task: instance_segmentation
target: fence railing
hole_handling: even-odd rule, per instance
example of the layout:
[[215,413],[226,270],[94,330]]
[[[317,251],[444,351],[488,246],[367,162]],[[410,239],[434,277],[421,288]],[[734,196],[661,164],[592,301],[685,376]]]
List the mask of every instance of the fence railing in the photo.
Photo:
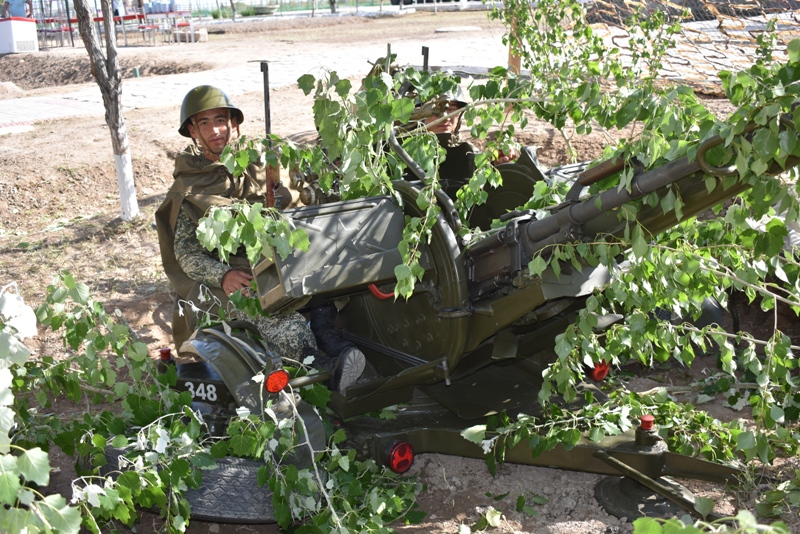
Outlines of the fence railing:
[[[262,13],[264,7],[268,6],[273,8],[274,13],[290,13],[300,11],[314,11],[330,12],[331,0],[246,0],[237,2],[237,15],[245,16]],[[204,16],[212,16],[222,12],[224,18],[229,18],[231,9],[229,0],[201,0],[193,3],[193,10],[196,14]],[[345,9],[352,12],[362,7],[372,7],[398,5],[401,0],[334,0],[337,9]],[[434,0],[438,2],[448,2],[452,0]],[[408,0],[404,0],[405,4],[412,3]],[[424,3],[429,0],[420,0]]]

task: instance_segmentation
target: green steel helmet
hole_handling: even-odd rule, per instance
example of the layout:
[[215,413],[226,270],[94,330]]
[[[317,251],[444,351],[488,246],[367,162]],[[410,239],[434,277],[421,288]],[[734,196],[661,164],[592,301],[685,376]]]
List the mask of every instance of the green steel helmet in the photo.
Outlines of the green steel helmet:
[[241,124],[244,120],[243,113],[239,108],[235,106],[226,93],[219,88],[207,85],[203,85],[194,88],[188,92],[183,101],[181,109],[179,133],[185,137],[192,137],[188,129],[188,125],[191,118],[198,113],[212,109],[221,108],[226,108],[231,109],[231,115]]

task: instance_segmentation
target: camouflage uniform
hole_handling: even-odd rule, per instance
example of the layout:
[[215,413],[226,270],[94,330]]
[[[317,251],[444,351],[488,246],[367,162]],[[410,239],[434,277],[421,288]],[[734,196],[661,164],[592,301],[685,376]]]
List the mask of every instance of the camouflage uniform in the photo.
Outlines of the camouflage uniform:
[[202,246],[196,236],[197,226],[183,210],[178,215],[175,230],[175,256],[184,272],[192,279],[211,288],[221,288],[222,277],[233,268],[221,262]]
[[199,220],[211,206],[229,205],[235,200],[262,201],[263,184],[256,177],[258,172],[264,174],[263,168],[251,167],[243,177],[233,178],[221,163],[209,161],[197,147],[190,146],[176,158],[175,182],[156,214],[156,219],[163,263],[168,276],[182,303],[176,305],[173,321],[175,343],[178,348],[195,327],[197,319],[193,310],[198,309],[214,315],[218,314],[218,308],[212,303],[203,302],[201,295],[210,291],[226,312],[228,317],[247,320],[255,324],[269,347],[277,355],[302,362],[307,354],[316,354],[317,344],[305,318],[298,313],[272,317],[260,317],[254,320],[235,310],[222,290],[222,277],[233,268],[249,271],[249,264],[243,254],[230,258],[233,266],[222,263],[215,254],[206,250],[198,241],[196,235]]

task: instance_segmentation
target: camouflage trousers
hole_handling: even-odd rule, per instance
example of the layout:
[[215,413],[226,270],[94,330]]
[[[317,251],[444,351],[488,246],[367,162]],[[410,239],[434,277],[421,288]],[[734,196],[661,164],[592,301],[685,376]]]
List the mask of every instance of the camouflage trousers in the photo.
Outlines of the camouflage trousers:
[[316,340],[304,316],[296,312],[268,317],[262,316],[254,319],[237,310],[233,310],[227,297],[221,289],[210,289],[197,283],[187,298],[176,301],[173,314],[173,340],[180,355],[180,346],[192,334],[204,317],[218,317],[220,308],[227,310],[229,318],[245,320],[252,323],[256,326],[268,348],[276,355],[286,360],[293,360],[301,364],[308,355],[318,356]]
[[306,319],[301,314],[294,312],[284,315],[266,317],[262,316],[254,319],[241,312],[235,312],[231,314],[236,318],[251,322],[257,327],[267,347],[271,352],[285,360],[292,360],[301,365],[307,355],[312,355],[316,356],[317,343]]

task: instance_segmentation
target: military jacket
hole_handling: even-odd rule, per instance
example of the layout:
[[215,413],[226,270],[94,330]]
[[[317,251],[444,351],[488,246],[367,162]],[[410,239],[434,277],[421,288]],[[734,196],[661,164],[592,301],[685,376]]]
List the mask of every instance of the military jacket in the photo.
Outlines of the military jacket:
[[[264,202],[265,183],[266,179],[263,167],[252,165],[239,177],[232,176],[221,162],[210,162],[197,146],[191,145],[177,156],[173,175],[174,181],[165,199],[156,212],[156,220],[162,263],[173,288],[182,298],[186,298],[192,286],[199,282],[212,287],[221,287],[221,278],[230,268],[208,253],[197,240],[195,232],[199,221],[211,207],[232,205],[235,201]],[[250,269],[246,257],[232,257],[230,263],[235,267]],[[178,230],[178,215],[181,214],[181,224]],[[201,276],[198,272],[208,270]]]

